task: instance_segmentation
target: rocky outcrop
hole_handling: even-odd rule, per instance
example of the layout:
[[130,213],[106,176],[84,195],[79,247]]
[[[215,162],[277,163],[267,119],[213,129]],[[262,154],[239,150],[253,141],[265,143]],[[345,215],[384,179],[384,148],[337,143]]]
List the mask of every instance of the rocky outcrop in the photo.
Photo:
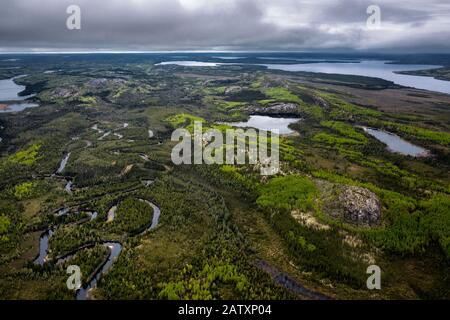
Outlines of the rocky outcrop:
[[330,106],[326,100],[321,97],[317,96],[315,96],[314,99],[315,104],[319,105],[321,107],[326,110],[329,110],[330,108]]
[[96,89],[103,88],[109,85],[124,85],[126,82],[127,81],[121,78],[108,79],[104,78],[96,78],[89,80],[86,84],[87,86],[93,89]]
[[299,109],[297,104],[293,103],[276,103],[265,106],[252,106],[248,109],[253,113],[274,114],[297,114],[299,113]]
[[224,92],[227,95],[239,92],[242,90],[242,87],[238,86],[229,86],[231,87],[227,87]]
[[294,103],[278,103],[276,104],[272,104],[267,107],[265,107],[265,110],[270,112],[287,113],[294,113],[298,111],[298,105]]
[[97,79],[92,79],[87,82],[87,85],[91,87],[96,88],[101,87],[106,85],[108,81],[108,79],[104,78],[95,78]]
[[117,85],[123,85],[127,83],[128,82],[124,79],[120,78],[115,78],[111,80],[112,84]]
[[74,89],[70,88],[57,88],[52,92],[52,96],[56,98],[66,98],[74,95],[76,91]]
[[379,224],[381,220],[381,207],[380,202],[376,194],[365,188],[354,186],[344,186],[342,189],[338,197],[342,211],[341,212],[345,220],[353,224],[364,226],[375,226]]

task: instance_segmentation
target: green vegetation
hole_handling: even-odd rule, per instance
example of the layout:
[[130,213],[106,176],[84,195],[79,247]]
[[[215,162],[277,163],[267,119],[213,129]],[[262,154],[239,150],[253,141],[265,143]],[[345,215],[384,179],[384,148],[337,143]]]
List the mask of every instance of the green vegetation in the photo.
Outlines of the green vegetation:
[[111,232],[122,234],[123,233],[132,233],[141,232],[150,225],[150,223],[152,220],[153,210],[151,206],[147,203],[141,200],[133,198],[128,198],[118,204],[117,210],[114,221],[111,224]]
[[405,71],[398,72],[396,73],[402,74],[406,74],[422,76],[426,76],[433,77],[437,79],[446,81],[450,81],[450,68],[447,66],[444,67],[421,70]]
[[315,194],[317,190],[313,182],[309,179],[305,177],[292,175],[288,176],[272,178],[267,184],[260,186],[260,195],[256,201],[259,206],[266,208],[272,208],[290,210],[294,209],[307,210],[311,210],[313,207]]
[[342,135],[352,139],[355,140],[359,141],[362,143],[367,143],[367,139],[364,134],[357,132],[352,126],[342,122],[334,121],[322,121],[320,124],[325,127],[332,129]]
[[14,187],[14,195],[18,200],[22,200],[31,197],[34,192],[37,185],[37,183],[32,181],[28,182],[25,182]]
[[316,248],[313,244],[307,243],[307,242],[304,237],[296,235],[293,231],[289,231],[287,235],[288,241],[294,245],[296,251],[300,251],[313,252],[317,249]]
[[318,133],[313,137],[312,141],[323,143],[334,146],[347,145],[345,144],[354,145],[365,144],[362,141],[349,138],[345,138],[325,133]]
[[99,231],[94,229],[89,228],[86,224],[81,226],[68,226],[57,229],[53,235],[50,241],[50,248],[51,256],[55,258],[60,256],[71,252],[81,247],[87,243],[92,243],[99,242],[101,239]]
[[439,242],[444,252],[448,255],[448,231],[450,227],[450,221],[447,213],[450,205],[450,196],[440,196],[427,200],[417,202],[413,198],[405,196],[396,192],[389,191],[367,183],[361,183],[345,177],[321,171],[316,171],[313,176],[337,183],[365,187],[377,193],[386,208],[384,212],[384,216],[387,226],[376,230],[364,230],[365,235],[379,247],[394,254],[406,255],[410,255],[424,252],[429,245],[434,241]]
[[95,97],[81,96],[83,97],[79,97],[78,100],[83,106],[95,106],[97,102],[96,98]]
[[383,199],[389,206],[387,213],[386,218],[390,223],[389,227],[384,230],[379,230],[368,232],[368,236],[372,239],[380,246],[386,250],[404,255],[410,255],[418,253],[423,253],[430,244],[435,241],[438,243],[445,254],[450,257],[448,232],[450,229],[450,220],[448,216],[450,201],[450,197],[439,197],[435,198],[415,204],[410,202],[406,199],[395,197],[391,195],[385,195]]
[[180,113],[182,114],[177,114],[167,118],[167,120],[172,126],[176,128],[181,127],[192,124],[196,121],[201,122],[205,122],[204,118],[198,117],[190,114],[184,113]]
[[192,275],[193,266],[188,264],[182,271],[181,276],[182,280],[175,282],[170,282],[162,285],[162,289],[159,294],[159,298],[174,300],[208,300],[220,297],[218,293],[214,292],[214,288],[217,288],[219,283],[229,286],[233,290],[237,291],[238,294],[241,294],[248,290],[249,283],[246,277],[238,272],[237,267],[229,263],[220,263],[218,262],[212,265],[206,264],[200,272],[196,275]]
[[[265,94],[273,100],[268,100],[270,101],[277,102],[277,101],[286,102],[301,103],[302,101],[299,97],[293,94],[287,89],[280,87],[277,87],[273,88],[268,88],[264,90],[264,94]],[[263,105],[269,101],[262,101]]]
[[347,119],[355,117],[353,116],[374,117],[376,118],[381,116],[381,112],[374,110],[357,106],[353,104],[347,102],[336,96],[336,95],[323,92],[316,92],[316,94],[326,100],[330,104],[332,108],[331,117],[334,119]]
[[[354,299],[386,299],[449,298],[450,222],[449,110],[445,96],[396,88],[384,81],[344,75],[292,74],[243,65],[217,68],[154,67],[150,55],[127,64],[114,55],[82,60],[64,59],[59,73],[45,74],[41,71],[55,69],[59,59],[56,54],[51,66],[44,61],[28,66],[25,61],[20,71],[30,75],[18,80],[35,94],[40,107],[21,112],[0,114],[0,270],[0,299],[73,299],[73,292],[66,289],[66,265],[80,265],[84,283],[109,254],[104,242],[119,241],[123,249],[92,292],[94,299],[300,299],[305,295],[293,293],[286,284],[277,284],[272,277],[276,274],[286,274],[301,286],[335,298]],[[222,132],[231,127],[217,122],[240,121],[255,113],[281,116],[297,114],[302,120],[290,126],[296,134],[280,137],[280,172],[275,176],[260,176],[260,165],[174,165],[170,158],[174,143],[169,139],[175,128],[193,129],[194,121],[202,122],[204,130],[215,128]],[[350,186],[365,188],[376,194],[381,207],[381,224],[364,227],[352,224],[341,215],[341,192]],[[429,150],[432,156],[415,158],[389,152],[385,145],[360,130],[359,125],[371,126],[391,131]],[[366,290],[367,266],[372,264],[382,266],[384,291]],[[48,262],[42,266],[34,264],[42,231],[54,230],[49,240]],[[154,214],[151,206],[141,199],[157,204],[162,211],[156,228],[147,231]],[[54,174],[63,156],[70,152],[70,157],[62,176]],[[4,78],[17,75],[14,70],[0,70]],[[115,219],[108,221],[108,210],[116,205]],[[68,260],[55,266],[54,259],[68,254]],[[71,193],[64,189],[69,179],[73,183]],[[296,104],[283,110],[282,102]],[[71,209],[63,215],[57,215],[61,208]],[[95,218],[87,213],[98,212]]]
[[19,151],[12,155],[7,159],[7,163],[8,163],[31,166],[31,165],[35,164],[38,158],[38,153],[41,147],[41,144],[36,143],[31,145],[27,148],[23,150]]
[[5,234],[7,233],[10,226],[11,222],[8,217],[4,216],[5,215],[0,215],[0,240],[3,241],[7,241],[8,239],[6,235]]
[[62,265],[62,272],[66,272],[68,265],[76,265],[80,267],[81,273],[81,280],[83,284],[86,284],[89,280],[100,264],[107,258],[109,254],[109,250],[106,246],[102,245],[95,245],[94,247],[79,251],[68,261]]
[[225,101],[220,101],[219,105],[223,108],[227,110],[230,109],[232,109],[243,106],[245,104],[241,102]]
[[304,112],[307,115],[311,118],[315,120],[319,120],[324,118],[324,114],[323,109],[316,105],[312,105],[302,104],[300,107],[300,111]]
[[386,122],[386,121],[381,124],[389,130],[391,130],[411,135],[420,139],[432,141],[441,144],[446,145],[450,144],[450,133],[446,132],[429,130],[415,126],[399,124],[400,123]]
[[8,254],[23,238],[24,226],[23,222],[23,218],[20,213],[20,207],[15,201],[11,200],[0,199],[0,251],[2,254],[2,260],[8,258]]
[[256,188],[257,182],[239,172],[237,168],[235,166],[225,165],[220,166],[220,170],[228,176],[229,176],[242,188],[247,191],[248,190],[252,190]]

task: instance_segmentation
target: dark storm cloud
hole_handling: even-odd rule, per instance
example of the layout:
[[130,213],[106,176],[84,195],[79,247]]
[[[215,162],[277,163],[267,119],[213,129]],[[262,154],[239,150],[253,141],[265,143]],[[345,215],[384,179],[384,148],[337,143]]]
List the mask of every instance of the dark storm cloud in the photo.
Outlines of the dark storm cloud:
[[[114,50],[259,50],[345,49],[384,50],[450,51],[450,44],[445,39],[450,39],[450,6],[447,0],[388,1],[354,0],[337,1],[333,0],[166,0],[69,0],[2,0],[0,15],[0,50],[89,50],[93,49]],[[82,29],[74,31],[66,29],[66,8],[72,4],[80,5],[82,15]],[[382,17],[381,30],[366,30],[366,8],[372,4],[380,5]]]

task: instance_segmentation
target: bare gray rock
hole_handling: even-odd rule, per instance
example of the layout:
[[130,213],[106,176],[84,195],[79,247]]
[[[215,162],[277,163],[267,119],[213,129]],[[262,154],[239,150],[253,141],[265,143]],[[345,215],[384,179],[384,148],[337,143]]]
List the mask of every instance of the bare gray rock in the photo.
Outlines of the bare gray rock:
[[264,109],[270,112],[287,113],[296,113],[294,112],[298,111],[298,105],[294,103],[275,103],[277,104],[272,104]]
[[74,95],[75,93],[76,92],[72,89],[64,88],[57,88],[52,92],[52,96],[58,98],[66,98]]
[[315,103],[326,110],[329,110],[330,108],[330,106],[326,100],[321,97],[317,96],[315,96],[314,99]]
[[103,78],[99,78],[97,79],[92,79],[87,82],[87,84],[88,86],[96,88],[101,87],[107,84],[108,80],[108,79]]
[[299,109],[297,104],[293,103],[275,103],[265,106],[251,106],[247,109],[252,112],[268,114],[297,114],[299,113]]
[[227,95],[230,94],[236,93],[241,91],[242,89],[242,87],[238,86],[231,86],[226,88],[224,93]]
[[353,224],[365,226],[374,226],[379,225],[381,218],[381,207],[380,202],[376,194],[365,188],[354,186],[345,186],[341,191],[338,198],[339,198],[340,206],[343,210],[343,218],[347,221]]
[[126,84],[127,81],[125,79],[119,78],[115,78],[111,80],[112,84],[115,85],[121,85]]

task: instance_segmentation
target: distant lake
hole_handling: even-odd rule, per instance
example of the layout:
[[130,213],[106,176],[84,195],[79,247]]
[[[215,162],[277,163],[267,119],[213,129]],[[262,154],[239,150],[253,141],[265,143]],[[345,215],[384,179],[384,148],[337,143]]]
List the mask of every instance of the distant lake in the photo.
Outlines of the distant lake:
[[32,96],[33,95],[27,96],[21,96],[17,95],[21,92],[25,90],[25,86],[19,85],[14,82],[14,80],[24,76],[16,76],[18,77],[9,78],[11,79],[0,80],[0,101],[5,101],[24,100]]
[[[439,80],[432,77],[421,76],[400,74],[394,73],[400,71],[411,71],[431,69],[435,69],[441,67],[436,65],[400,64],[390,64],[386,61],[374,60],[367,61],[345,60],[334,62],[324,62],[323,59],[297,59],[287,58],[284,60],[292,60],[309,62],[311,63],[285,64],[256,64],[269,68],[267,69],[289,71],[294,72],[299,71],[320,73],[337,74],[353,75],[379,78],[393,82],[398,85],[450,94],[450,81]],[[194,61],[166,61],[156,65],[176,65],[190,67],[215,67],[221,65],[232,65],[237,63],[227,62],[221,63]],[[260,59],[285,59],[277,57],[256,57]],[[223,59],[226,57],[216,57]]]
[[8,70],[19,69],[22,67],[17,66],[15,67],[1,67],[0,69],[4,70]]
[[191,67],[214,67],[220,65],[220,63],[207,62],[191,61],[169,61],[165,62],[162,62],[154,65],[175,65]]
[[[21,92],[25,90],[25,86],[20,85],[16,84],[14,80],[23,76],[18,76],[8,79],[0,80],[0,101],[21,101],[34,96],[35,95],[21,96],[17,95]],[[5,104],[0,102],[0,113],[18,112],[22,111],[27,108],[39,107],[39,105],[35,103],[23,102],[11,103]]]
[[0,101],[16,100],[24,98],[17,95],[22,91],[25,90],[25,86],[18,85],[13,81],[17,78],[15,77],[10,79],[0,80]]
[[280,57],[257,57],[258,59],[267,60],[281,60],[309,62],[315,62],[313,63],[320,62],[326,62],[331,60],[331,61],[347,63],[356,63],[360,61],[358,60],[338,59],[334,59],[314,58],[300,58]]
[[302,64],[260,64],[270,69],[288,71],[299,71],[323,73],[334,74],[357,75],[362,76],[379,78],[394,82],[399,85],[440,92],[450,94],[450,81],[445,81],[423,76],[406,75],[394,73],[396,71],[409,71],[431,69],[439,68],[439,66],[431,65],[416,65],[394,64],[389,64],[384,61],[362,61],[355,63],[332,62],[334,63],[321,62]]
[[224,60],[233,60],[240,59],[244,59],[247,57],[231,56],[216,56],[211,58],[216,58]]
[[374,137],[388,146],[388,150],[393,152],[411,156],[416,157],[427,156],[428,152],[427,150],[418,146],[414,145],[394,134],[387,132],[371,128],[362,127],[365,132]]
[[274,132],[277,128],[279,134],[291,134],[295,132],[287,127],[290,124],[295,123],[302,119],[298,118],[283,118],[266,116],[256,115],[252,115],[249,120],[245,122],[225,123],[225,124],[236,127],[250,127],[255,128],[261,130]]

